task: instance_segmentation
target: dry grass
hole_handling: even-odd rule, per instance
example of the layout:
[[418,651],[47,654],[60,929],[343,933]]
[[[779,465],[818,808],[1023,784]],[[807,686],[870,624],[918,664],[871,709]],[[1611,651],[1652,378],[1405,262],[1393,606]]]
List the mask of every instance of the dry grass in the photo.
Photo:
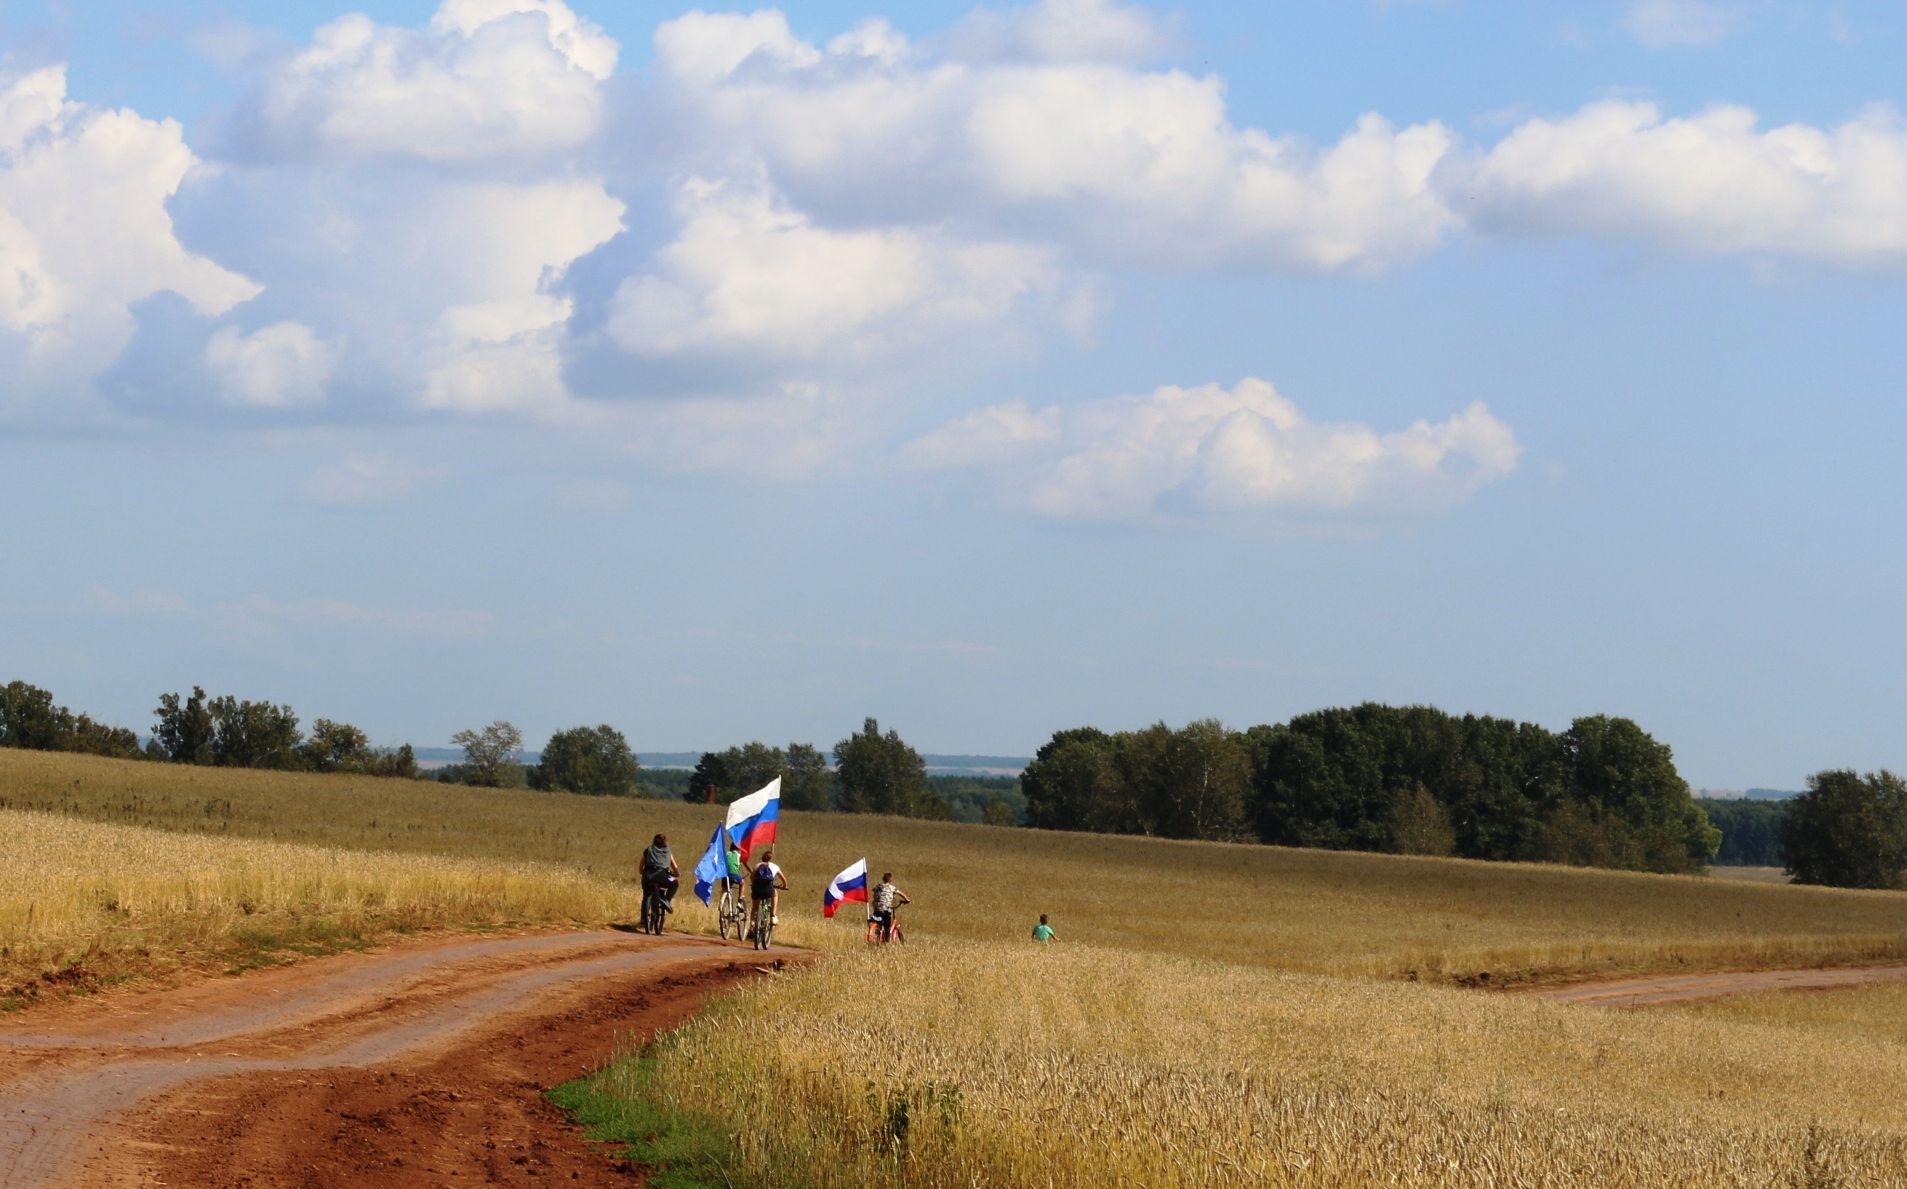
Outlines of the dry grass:
[[1741,1185],[1897,1183],[1907,1165],[1907,1038],[1816,1034],[1800,1045],[1762,1024],[1666,1013],[1612,1012],[1446,988],[1273,972],[1152,956],[1015,943],[944,943],[927,950],[847,954],[820,969],[753,987],[710,1010],[659,1046],[653,1070],[619,1065],[600,1088],[632,1095],[660,1087],[675,1107],[708,1116],[734,1137],[735,1182],[829,1186],[1089,1185]]
[[[907,918],[917,936],[982,940],[1018,939],[1046,911],[1067,941],[1292,970],[1499,983],[1656,969],[1760,967],[1907,958],[1907,899],[1897,894],[1849,892],[1697,878],[1001,829],[854,816],[787,814],[777,854],[796,886],[783,915],[789,942],[835,948],[859,938],[858,922],[830,925],[818,919],[820,892],[833,872],[865,854],[875,873],[890,867],[917,902]],[[102,821],[348,849],[544,863],[619,882],[630,880],[641,848],[656,831],[669,832],[685,866],[691,866],[719,813],[706,805],[475,789],[415,782],[190,768],[0,750],[0,808],[35,808]],[[698,909],[677,914],[677,926],[714,929]]]
[[[734,1183],[929,1186],[1086,1184],[1805,1185],[1900,1183],[1907,1160],[1907,1029],[1875,1025],[1907,1005],[1907,987],[1626,1014],[1434,985],[1671,968],[1759,966],[1907,957],[1907,895],[1796,888],[1767,883],[987,829],[885,819],[788,814],[777,853],[797,887],[785,899],[783,939],[835,951],[830,963],[770,981],[720,1003],[662,1046],[650,1076],[629,1062],[600,1081],[607,1094],[660,1093],[675,1112],[707,1112],[731,1141]],[[190,952],[256,920],[443,923],[623,916],[634,860],[650,834],[666,830],[691,864],[717,813],[707,806],[460,789],[410,783],[199,770],[0,752],[0,804],[193,833],[191,839],[17,815],[54,841],[8,849],[0,865],[0,935],[19,953],[85,944]],[[907,950],[867,951],[857,909],[825,923],[817,906],[826,877],[862,854],[914,896]],[[1023,939],[1038,912],[1051,913],[1063,942],[1040,950]],[[692,907],[675,924],[713,925]]]
[[1852,1040],[1862,1043],[1877,1042],[1892,1045],[1907,1045],[1907,982],[1887,982],[1814,992],[1764,992],[1675,1007],[1672,1011],[1697,1019],[1766,1027],[1792,1037],[1807,1033],[1811,1045],[1817,1037],[1829,1041]]
[[604,920],[633,914],[627,888],[592,877],[534,864],[371,853],[273,843],[189,837],[149,829],[84,822],[38,813],[0,812],[0,999],[26,1000],[46,986],[86,986],[104,978],[205,963],[256,962],[273,954],[359,943],[391,930]]

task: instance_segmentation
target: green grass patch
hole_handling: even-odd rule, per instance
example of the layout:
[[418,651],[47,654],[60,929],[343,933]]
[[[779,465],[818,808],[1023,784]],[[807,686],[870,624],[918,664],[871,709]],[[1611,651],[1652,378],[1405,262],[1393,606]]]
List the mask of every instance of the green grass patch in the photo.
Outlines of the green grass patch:
[[589,1140],[616,1145],[621,1156],[644,1167],[648,1184],[664,1189],[733,1189],[728,1170],[737,1166],[731,1137],[712,1121],[668,1105],[656,1091],[656,1060],[647,1053],[622,1057],[591,1076],[560,1085],[546,1096],[585,1128]]

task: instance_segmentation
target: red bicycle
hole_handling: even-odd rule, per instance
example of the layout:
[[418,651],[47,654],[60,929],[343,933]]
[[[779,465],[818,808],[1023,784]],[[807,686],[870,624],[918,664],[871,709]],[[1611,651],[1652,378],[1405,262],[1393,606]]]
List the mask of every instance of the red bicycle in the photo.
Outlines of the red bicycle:
[[904,943],[905,939],[903,930],[899,920],[898,908],[892,914],[890,924],[884,937],[879,918],[869,915],[867,930],[867,943],[872,944]]

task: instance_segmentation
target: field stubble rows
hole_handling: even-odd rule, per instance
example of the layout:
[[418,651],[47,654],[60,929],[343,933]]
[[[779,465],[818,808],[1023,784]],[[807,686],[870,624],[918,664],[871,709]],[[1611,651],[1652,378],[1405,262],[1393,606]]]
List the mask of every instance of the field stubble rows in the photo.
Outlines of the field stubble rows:
[[[1907,1074],[1907,1035],[1875,1022],[1901,1005],[1880,995],[1834,1016],[1789,1016],[1774,1008],[1610,1014],[1436,984],[1511,984],[1598,973],[1793,965],[1907,958],[1907,901],[1900,896],[1692,878],[1048,833],[842,816],[787,814],[777,852],[797,886],[783,901],[784,940],[836,952],[835,960],[732,997],[642,1059],[613,1065],[589,1089],[598,1100],[643,1101],[722,1136],[722,1158],[760,1184],[1068,1184],[1104,1178],[1159,1185],[1388,1183],[1474,1185],[1890,1183],[1907,1164],[1907,1114],[1891,1092]],[[421,925],[628,919],[633,859],[650,834],[668,831],[687,867],[714,824],[713,807],[390,782],[201,770],[0,752],[0,812],[48,841],[0,860],[0,936],[10,962],[54,962],[136,940],[148,962],[274,921],[330,922],[362,932]],[[906,951],[865,949],[857,909],[823,922],[817,904],[828,875],[863,854],[915,897]],[[734,1108],[733,1087],[766,1080],[781,1107],[766,1132]],[[1039,951],[1023,939],[1037,912],[1051,913],[1063,942]],[[713,931],[712,915],[685,898],[675,926]]]

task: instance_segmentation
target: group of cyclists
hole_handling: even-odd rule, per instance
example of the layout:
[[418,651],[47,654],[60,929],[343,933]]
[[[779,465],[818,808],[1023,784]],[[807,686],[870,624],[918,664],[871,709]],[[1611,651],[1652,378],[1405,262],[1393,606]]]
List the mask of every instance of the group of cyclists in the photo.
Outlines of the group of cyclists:
[[[789,887],[783,868],[774,862],[772,847],[764,849],[751,869],[745,872],[740,846],[729,838],[726,854],[726,878],[729,890],[737,895],[746,886],[748,912],[746,936],[753,934],[758,917],[765,911],[771,926],[779,926],[779,893]],[[646,903],[659,899],[665,913],[673,913],[673,898],[680,883],[680,869],[664,833],[658,833],[643,853],[639,871]],[[873,931],[883,943],[893,938],[898,907],[912,902],[908,896],[892,883],[892,873],[884,873],[880,884],[873,889],[870,898],[870,920]]]
[[[764,849],[753,869],[745,872],[743,858],[738,843],[729,838],[726,856],[726,879],[731,893],[747,887],[748,931],[744,936],[753,935],[757,918],[766,911],[771,926],[779,924],[779,892],[790,887],[780,866],[773,862],[772,847]],[[666,835],[659,832],[642,856],[640,874],[646,902],[659,898],[665,913],[673,913],[673,897],[680,880],[679,865],[671,852]],[[895,936],[897,909],[912,900],[892,882],[893,874],[888,871],[870,894],[870,936],[887,943]],[[1045,943],[1058,939],[1045,914],[1041,914],[1031,933],[1033,941]]]

